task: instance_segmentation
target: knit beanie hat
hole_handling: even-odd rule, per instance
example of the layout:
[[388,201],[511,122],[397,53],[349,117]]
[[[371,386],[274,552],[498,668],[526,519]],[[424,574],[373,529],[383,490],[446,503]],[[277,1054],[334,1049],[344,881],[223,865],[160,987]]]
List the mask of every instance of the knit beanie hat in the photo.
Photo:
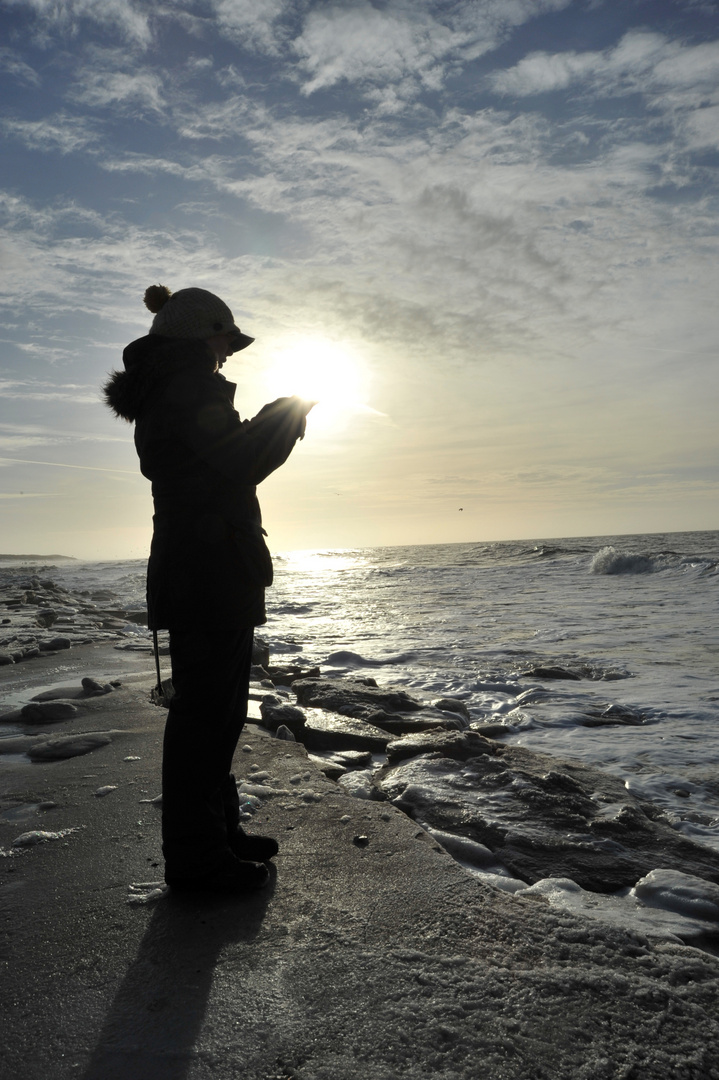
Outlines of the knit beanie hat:
[[237,352],[249,346],[255,339],[242,333],[236,325],[231,311],[219,297],[209,291],[198,288],[186,288],[174,293],[165,285],[152,285],[144,293],[144,305],[155,315],[149,333],[170,338],[189,339],[206,339],[219,334],[232,333],[231,352]]

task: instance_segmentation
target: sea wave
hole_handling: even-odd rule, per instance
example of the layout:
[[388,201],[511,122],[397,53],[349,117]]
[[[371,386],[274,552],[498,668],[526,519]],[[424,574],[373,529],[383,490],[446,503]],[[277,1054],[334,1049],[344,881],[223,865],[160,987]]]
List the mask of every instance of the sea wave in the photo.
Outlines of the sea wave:
[[622,574],[652,574],[670,570],[691,571],[703,573],[716,568],[716,563],[712,560],[686,556],[673,551],[627,553],[618,550],[612,546],[605,546],[594,555],[590,563],[590,573],[609,575]]

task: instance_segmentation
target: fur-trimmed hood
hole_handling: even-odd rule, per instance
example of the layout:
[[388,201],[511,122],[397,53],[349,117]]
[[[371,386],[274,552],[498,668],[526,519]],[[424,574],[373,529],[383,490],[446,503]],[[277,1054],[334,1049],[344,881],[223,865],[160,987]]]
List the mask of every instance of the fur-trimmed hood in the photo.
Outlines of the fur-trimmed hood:
[[[157,391],[164,387],[169,380],[183,371],[193,368],[213,372],[216,363],[214,355],[203,340],[168,338],[153,334],[137,339],[127,346],[123,353],[124,371],[113,371],[102,388],[105,401],[118,417],[133,423],[139,418]],[[218,374],[230,401],[234,398],[235,384],[230,383]]]

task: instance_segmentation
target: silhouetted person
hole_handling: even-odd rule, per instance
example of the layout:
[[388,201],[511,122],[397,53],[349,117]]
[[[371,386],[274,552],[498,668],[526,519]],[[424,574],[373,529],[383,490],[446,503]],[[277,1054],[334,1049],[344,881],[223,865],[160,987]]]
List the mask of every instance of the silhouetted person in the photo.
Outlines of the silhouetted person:
[[261,887],[270,876],[263,863],[277,853],[278,845],[271,837],[247,836],[239,825],[239,799],[230,764],[246,717],[254,627],[265,622],[264,589],[272,583],[272,561],[264,539],[255,487],[285,461],[305,429],[305,416],[312,404],[290,396],[266,405],[252,421],[241,421],[233,406],[235,387],[219,371],[228,356],[249,346],[255,340],[240,331],[227,304],[207,290],[187,288],[173,294],[164,286],[150,286],[143,301],[155,316],[149,334],[131,343],[123,352],[124,371],[112,373],[104,388],[106,400],[117,415],[135,423],[135,441],[142,473],[153,482],[154,529],[147,575],[148,627],[169,630],[174,695],[169,707],[163,747],[162,826],[166,882],[175,890],[240,892]]

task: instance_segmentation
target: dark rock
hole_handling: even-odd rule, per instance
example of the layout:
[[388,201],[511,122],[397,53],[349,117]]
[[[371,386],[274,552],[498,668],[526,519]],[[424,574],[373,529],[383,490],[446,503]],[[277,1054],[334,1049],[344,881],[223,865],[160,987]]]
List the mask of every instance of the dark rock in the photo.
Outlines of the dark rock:
[[363,721],[317,710],[307,716],[306,723],[300,738],[307,749],[311,751],[358,750],[374,753],[384,752],[388,744],[394,737],[388,733]]
[[261,666],[253,664],[251,667],[250,677],[252,681],[259,682],[269,680],[269,674],[265,668]]
[[72,735],[59,735],[50,737],[37,742],[28,749],[27,753],[32,761],[46,761],[61,760],[84,755],[111,743],[113,734],[122,734],[119,732],[88,732]]
[[68,702],[56,701],[49,701],[45,702],[33,702],[24,706],[20,711],[23,722],[35,724],[60,722],[74,718],[78,712],[77,707]]
[[522,678],[530,677],[548,680],[567,680],[580,681],[581,676],[575,672],[558,666],[537,666],[522,673]]
[[163,679],[159,689],[156,684],[150,692],[150,700],[152,704],[165,708],[169,708],[170,702],[174,696],[174,687],[171,678]]
[[13,664],[15,662],[12,655],[8,652],[0,651],[0,666],[5,666]]
[[113,691],[113,686],[109,683],[102,684],[93,678],[84,677],[80,687],[68,688],[66,685],[44,691],[34,696],[30,701],[37,702],[43,702],[73,699],[73,700],[104,695]]
[[507,725],[496,722],[478,723],[471,724],[472,729],[485,737],[489,739],[496,739],[501,738],[511,733],[513,729],[512,725]]
[[273,683],[281,686],[293,684],[297,679],[320,678],[320,672],[318,667],[304,669],[295,665],[270,665],[267,669],[268,674]]
[[125,614],[126,621],[129,623],[146,626],[148,621],[148,614],[146,609],[129,611]]
[[39,642],[39,648],[43,651],[59,651],[72,648],[70,638],[59,636],[48,640],[43,640]]
[[295,742],[297,741],[292,731],[285,725],[281,724],[275,731],[275,737],[282,740]]
[[429,827],[466,838],[485,846],[512,875],[532,884],[545,877],[569,878],[586,890],[608,894],[633,884],[659,866],[719,883],[719,853],[690,841],[675,830],[657,806],[630,796],[621,780],[596,769],[522,748],[493,742],[470,730],[454,734],[416,736],[399,740],[388,746],[389,764],[375,775],[375,783],[400,808]]
[[447,712],[456,713],[462,716],[468,723],[470,719],[470,714],[468,708],[461,700],[453,698],[442,698],[433,702],[434,707]]
[[330,759],[325,759],[313,756],[310,753],[309,758],[326,777],[331,780],[336,781],[346,774],[347,770],[341,766],[336,764]]
[[339,752],[333,754],[331,760],[335,763],[343,766],[346,771],[365,768],[371,764],[372,760],[372,754],[368,751],[347,750]]
[[270,649],[268,643],[259,636],[255,636],[253,642],[252,663],[265,669],[266,670],[269,664],[270,658]]
[[419,712],[408,716],[401,713],[389,713],[383,710],[370,713],[367,717],[367,722],[386,731],[399,736],[421,731],[463,729],[464,725],[463,721],[457,716],[453,717],[438,710],[423,709]]
[[287,704],[276,704],[265,699],[260,706],[260,713],[262,720],[262,725],[270,731],[276,731],[281,726],[285,726],[292,732],[296,739],[302,741],[306,720],[305,714],[300,709]]
[[48,628],[58,619],[58,614],[53,609],[49,609],[39,609],[36,614],[36,620],[38,624],[43,627]]
[[365,835],[355,835],[353,838],[353,842],[356,846],[361,848],[369,846],[369,838]]
[[84,677],[81,681],[83,696],[89,697],[102,696],[112,692],[113,688],[111,684],[107,683],[103,684],[91,677]]
[[299,704],[327,709],[345,716],[367,719],[375,712],[413,712],[421,710],[423,706],[404,691],[378,688],[362,680],[326,680],[304,679],[292,683]]
[[579,722],[582,726],[593,727],[615,725],[623,725],[640,726],[644,724],[646,720],[645,716],[626,706],[618,704],[611,704],[600,712],[590,712],[579,718]]
[[310,759],[316,767],[326,775],[329,779],[336,780],[350,771],[363,770],[372,763],[373,754],[369,751],[357,751],[347,750],[334,753],[327,757],[318,757],[310,754]]
[[500,745],[470,729],[460,732],[449,732],[442,734],[428,732],[396,740],[386,749],[389,763],[394,764],[402,760],[425,754],[434,754],[463,761],[480,754],[491,754],[499,751]]

